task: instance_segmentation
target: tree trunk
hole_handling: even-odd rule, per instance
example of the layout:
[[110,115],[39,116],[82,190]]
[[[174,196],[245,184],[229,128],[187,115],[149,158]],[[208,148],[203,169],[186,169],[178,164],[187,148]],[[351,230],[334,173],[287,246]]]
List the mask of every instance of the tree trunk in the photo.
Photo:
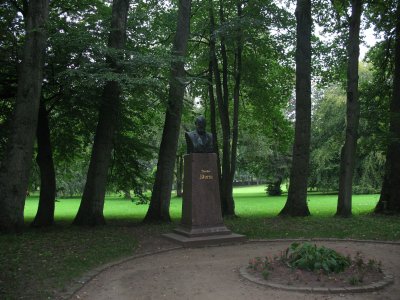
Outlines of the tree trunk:
[[[221,165],[219,152],[218,141],[217,129],[216,118],[216,106],[214,93],[213,80],[213,61],[212,63],[213,53],[210,46],[210,58],[208,74],[208,78],[209,84],[208,91],[210,102],[210,112],[211,132],[213,136],[213,149],[217,156],[217,168],[219,184],[221,185]],[[210,35],[214,34],[210,31]],[[211,35],[210,37],[210,41],[212,39]],[[220,196],[221,198],[221,193]]]
[[[214,16],[213,1],[209,0],[209,7],[210,29],[210,61],[211,63],[209,71],[212,84],[212,73],[214,73],[219,116],[221,124],[222,134],[222,168],[220,180],[221,206],[223,215],[228,216],[235,216],[235,208],[233,196],[233,182],[236,166],[236,156],[238,136],[238,121],[241,69],[241,51],[242,53],[241,29],[238,30],[237,47],[235,51],[234,78],[235,82],[233,96],[234,100],[233,109],[232,136],[231,135],[231,129],[229,109],[228,58],[224,34],[220,35],[220,54],[222,61],[222,77],[220,72],[216,49],[215,25]],[[223,26],[225,22],[223,1],[219,0],[219,15],[221,26]],[[215,111],[215,103],[213,95],[212,85],[209,89],[210,101],[210,107],[213,103]],[[237,2],[238,15],[240,19],[242,10],[241,5],[241,1]]]
[[[229,186],[228,182],[230,175],[230,127],[228,101],[229,99],[227,58],[224,38],[221,36],[221,45],[220,49],[222,60],[222,80],[216,51],[215,24],[213,10],[213,4],[211,0],[209,2],[210,29],[212,33],[210,43],[210,50],[212,58],[214,76],[215,78],[217,102],[218,102],[218,111],[220,119],[222,131],[222,137],[223,141],[222,146],[222,155],[220,188],[222,215],[229,215],[229,206],[234,208],[234,206],[229,204],[228,192]],[[220,1],[219,13],[221,22],[222,25],[224,19],[222,1]]]
[[[103,214],[104,200],[107,182],[107,175],[111,159],[111,154],[113,147],[113,138],[120,109],[120,98],[121,90],[117,81],[108,81],[104,87],[96,132],[85,186],[80,206],[77,215],[74,220],[73,225],[90,225],[92,226],[105,224],[105,220]],[[113,0],[111,30],[109,35],[108,48],[123,49],[125,45],[126,35],[126,25],[129,6],[129,0]],[[115,58],[108,56],[107,61],[115,70],[115,72],[120,73],[121,68]]]
[[190,29],[190,24],[191,0],[179,0],[177,27],[173,47],[172,54],[180,58],[171,64],[168,101],[163,132],[159,152],[155,182],[153,186],[152,194],[149,208],[144,221],[147,222],[161,221],[170,222],[170,217],[169,210],[174,168],[179,136],[185,86],[185,76],[184,63],[181,59],[185,56],[186,52]]
[[[228,75],[228,61],[224,35],[221,35],[220,40],[220,53],[222,60],[222,97],[217,97],[218,103],[218,107],[222,130],[222,137],[223,141],[222,146],[222,162],[221,185],[222,214],[226,216],[235,215],[234,208],[234,204],[232,194],[232,182],[230,182],[231,172],[231,130],[229,112],[229,98]],[[219,11],[221,26],[224,24],[224,12],[223,1],[220,0],[220,6]]]
[[31,225],[34,227],[44,227],[53,225],[54,221],[55,200],[56,192],[56,185],[55,172],[52,153],[48,115],[43,99],[40,103],[38,118],[37,135],[37,143],[38,151],[36,161],[40,170],[40,193],[38,210],[34,220]]
[[[221,113],[219,107],[223,105],[223,95],[221,79],[218,60],[216,52],[216,38],[215,25],[214,14],[213,1],[209,0],[209,8],[210,30],[210,56],[209,73],[211,80],[210,79],[211,85],[212,83],[212,79],[214,74],[215,84],[215,89],[218,106],[218,112]],[[218,147],[218,141],[216,125],[216,108],[213,87],[212,85],[209,87],[210,104],[211,118],[211,130],[213,135],[214,147],[217,154],[218,173],[219,179],[220,188],[221,210],[223,214],[226,209],[226,203],[227,202],[223,201],[224,197],[223,180],[221,167],[222,165]],[[222,129],[224,127],[221,125]]]
[[178,155],[177,158],[177,162],[176,166],[177,170],[176,181],[176,189],[177,197],[182,197],[183,193],[182,194],[183,180],[183,157],[182,155]]
[[351,0],[352,10],[349,32],[349,40],[347,48],[348,55],[347,78],[347,102],[346,125],[346,132],[345,143],[342,148],[341,153],[338,201],[336,216],[347,217],[352,216],[352,182],[353,178],[356,154],[360,110],[359,103],[358,80],[359,39],[361,14],[362,12],[362,0]]
[[24,225],[24,218],[23,214],[25,202],[26,193],[29,182],[29,177],[32,160],[33,151],[43,76],[44,55],[46,44],[47,34],[45,28],[48,16],[48,0],[37,0],[35,1],[29,1],[26,16],[26,34],[20,71],[18,81],[18,86],[16,102],[12,119],[10,123],[11,129],[7,147],[1,167],[0,172],[0,231],[12,231],[17,230]]
[[393,86],[393,93],[390,108],[390,117],[389,142],[386,157],[385,171],[384,180],[379,201],[375,209],[375,213],[400,213],[400,134],[400,2],[397,3],[396,34],[395,63]]
[[307,203],[307,183],[309,166],[310,146],[311,110],[311,27],[312,23],[311,14],[311,0],[297,0],[296,14],[297,26],[296,65],[296,110],[295,133],[295,139],[293,149],[293,159],[290,177],[290,182],[287,201],[279,215],[298,216],[307,216],[310,214]]
[[[233,195],[233,183],[236,169],[237,151],[239,127],[239,109],[240,87],[241,82],[242,60],[242,50],[243,46],[241,25],[239,25],[236,34],[237,34],[236,43],[234,74],[234,82],[233,105],[232,144],[231,149],[230,173],[227,190],[228,192],[227,196],[228,200],[228,215],[235,215],[235,211]],[[240,21],[242,17],[242,5],[241,1],[237,1],[237,15]]]

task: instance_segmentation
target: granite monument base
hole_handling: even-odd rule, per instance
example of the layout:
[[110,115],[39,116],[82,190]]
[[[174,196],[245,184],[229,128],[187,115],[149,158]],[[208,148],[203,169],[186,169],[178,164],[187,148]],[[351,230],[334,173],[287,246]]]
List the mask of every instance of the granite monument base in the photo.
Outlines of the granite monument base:
[[217,158],[215,153],[192,153],[184,156],[184,180],[181,224],[175,229],[173,233],[163,235],[187,247],[196,247],[221,244],[242,242],[245,240],[245,236],[233,233],[223,224],[220,201],[220,196],[217,166]]

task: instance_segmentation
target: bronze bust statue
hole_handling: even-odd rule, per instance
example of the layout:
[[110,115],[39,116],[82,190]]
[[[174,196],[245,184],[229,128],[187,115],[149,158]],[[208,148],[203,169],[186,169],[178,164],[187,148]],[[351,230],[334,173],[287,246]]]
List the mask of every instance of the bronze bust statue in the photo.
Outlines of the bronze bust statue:
[[213,137],[211,133],[206,133],[206,119],[202,116],[200,116],[195,119],[196,130],[188,132],[185,132],[185,136],[187,145],[187,154],[194,153],[214,153],[213,144]]

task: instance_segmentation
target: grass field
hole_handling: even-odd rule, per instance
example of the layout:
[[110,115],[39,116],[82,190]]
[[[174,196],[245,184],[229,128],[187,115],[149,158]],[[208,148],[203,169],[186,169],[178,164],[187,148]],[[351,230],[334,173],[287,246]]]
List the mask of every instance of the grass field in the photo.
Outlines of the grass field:
[[[283,207],[286,200],[286,195],[278,197],[267,197],[263,186],[252,186],[250,187],[240,187],[234,189],[234,195],[236,208],[236,212],[239,217],[271,217],[276,216]],[[117,195],[109,195],[106,200],[104,210],[105,219],[138,221],[142,220],[147,210],[147,205],[138,205]],[[337,200],[337,195],[324,195],[310,193],[308,197],[308,204],[312,215],[325,216],[329,216],[334,214],[336,210]],[[79,207],[80,198],[60,198],[56,204],[56,210],[55,214],[57,220],[69,221],[73,219]],[[355,215],[369,213],[374,207],[378,199],[379,195],[353,195],[353,211]],[[32,220],[36,213],[38,202],[38,197],[34,196],[27,199],[25,207],[25,218],[28,222]],[[170,212],[173,219],[177,221],[180,217],[181,213],[181,199],[173,197],[171,201]]]
[[[174,223],[165,225],[144,225],[140,223],[147,210],[147,205],[138,205],[117,195],[108,195],[106,199],[104,213],[109,225],[95,228],[79,228],[69,225],[74,217],[79,206],[80,198],[58,199],[56,206],[56,226],[48,229],[35,229],[27,228],[23,233],[16,235],[0,235],[0,299],[47,299],[70,282],[92,268],[110,261],[133,254],[141,235],[158,235],[163,232],[168,232],[179,222],[181,211],[181,200],[173,196],[171,202],[171,215]],[[337,196],[309,193],[308,203],[312,216],[305,218],[284,218],[276,217],[286,201],[286,195],[279,197],[267,197],[263,186],[235,188],[234,193],[237,217],[226,219],[225,223],[232,231],[244,234],[250,238],[294,238],[329,237],[390,240],[400,240],[400,218],[395,216],[376,216],[371,213],[380,195],[353,195],[353,217],[345,219],[333,217],[336,209]],[[27,199],[25,209],[25,216],[27,224],[34,218],[38,203],[38,198],[34,196]]]

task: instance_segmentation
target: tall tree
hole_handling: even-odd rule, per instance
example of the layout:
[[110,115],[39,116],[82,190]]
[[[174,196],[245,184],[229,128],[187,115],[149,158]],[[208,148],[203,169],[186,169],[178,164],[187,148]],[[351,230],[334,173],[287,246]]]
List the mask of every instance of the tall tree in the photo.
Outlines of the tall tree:
[[[222,178],[221,162],[218,144],[217,126],[216,115],[217,107],[214,94],[214,83],[215,85],[215,92],[218,104],[218,107],[222,106],[223,98],[223,94],[221,80],[221,75],[220,73],[216,50],[216,41],[215,22],[214,13],[213,0],[208,0],[208,9],[210,28],[209,57],[209,66],[208,71],[209,81],[208,94],[210,101],[210,111],[211,131],[213,135],[214,150],[217,154],[218,162],[218,175],[220,186],[220,196],[221,200],[222,212],[224,212],[226,206],[224,203],[224,189],[222,188],[225,182]],[[223,126],[221,120],[221,125],[223,132],[222,136],[226,136],[226,127]],[[223,157],[222,162],[226,161],[226,158],[223,153]]]
[[341,154],[338,201],[336,216],[345,217],[351,216],[352,198],[352,186],[356,155],[360,110],[358,84],[359,80],[358,71],[359,47],[360,39],[360,28],[362,9],[362,0],[351,0],[352,11],[349,24],[349,36],[347,48],[348,55],[347,76],[347,100],[346,123],[346,131],[345,142],[341,150]]
[[230,164],[230,171],[226,196],[227,208],[226,214],[231,215],[235,215],[233,195],[233,183],[235,175],[236,169],[237,158],[237,154],[239,131],[239,104],[241,87],[242,69],[243,35],[241,21],[243,13],[242,8],[242,1],[238,0],[236,3],[238,21],[239,23],[235,32],[236,36],[235,56],[234,63],[234,79],[233,102],[233,110],[232,133],[231,155]]
[[[236,8],[237,20],[236,29],[233,34],[235,42],[233,52],[234,52],[233,73],[233,110],[230,114],[230,90],[229,73],[230,73],[228,52],[227,33],[222,33],[219,35],[220,39],[219,52],[217,49],[216,36],[217,34],[215,26],[213,1],[209,1],[210,43],[210,62],[208,74],[214,75],[218,111],[221,124],[222,134],[222,147],[221,178],[220,182],[222,213],[225,215],[235,215],[235,208],[233,196],[233,180],[235,175],[237,151],[239,120],[239,103],[241,82],[242,64],[242,54],[243,44],[241,23],[242,13],[242,1],[236,1]],[[215,126],[215,103],[213,91],[210,87],[209,92],[212,130],[216,133]],[[220,27],[222,28],[228,24],[225,14],[224,1],[219,1],[219,11]],[[221,57],[221,62],[219,62],[219,57]],[[221,71],[219,66],[221,64]]]
[[[79,209],[73,223],[76,225],[100,225],[106,223],[103,214],[104,200],[107,182],[107,176],[111,159],[111,154],[113,147],[113,139],[120,109],[121,95],[121,87],[117,81],[113,80],[107,82],[103,90],[102,99],[93,147],[86,182]],[[108,43],[108,48],[113,49],[121,50],[125,47],[126,35],[126,26],[129,7],[129,0],[113,0],[111,26]],[[120,61],[121,54],[110,53],[107,57],[107,62],[116,73],[121,73],[122,69]]]
[[[210,40],[209,66],[208,69],[208,92],[210,111],[210,126],[211,132],[213,136],[213,149],[217,156],[217,168],[219,184],[221,185],[221,170],[220,157],[218,143],[217,123],[216,120],[216,105],[214,93],[213,74],[213,51],[210,46],[214,43],[214,50],[215,48],[215,41],[212,41],[212,37]],[[213,35],[213,31],[211,31],[210,35]],[[220,191],[220,197],[221,195],[221,189]]]
[[17,229],[24,224],[23,213],[27,188],[28,184],[34,145],[42,83],[43,74],[44,56],[47,38],[46,27],[46,23],[48,18],[49,0],[24,1],[25,22],[26,34],[21,64],[19,72],[17,96],[13,116],[11,122],[11,129],[7,149],[2,162],[0,172],[0,223],[0,231],[8,231]]
[[56,186],[55,173],[50,136],[48,113],[42,96],[39,108],[37,132],[36,134],[37,138],[37,152],[36,161],[40,170],[40,193],[38,210],[34,220],[31,225],[35,227],[41,227],[53,225],[54,221],[55,198],[56,194]]
[[[225,34],[221,34],[220,39],[220,49],[222,77],[222,98],[217,95],[218,105],[218,110],[221,123],[222,133],[222,161],[221,165],[222,169],[221,174],[221,193],[222,213],[225,215],[234,215],[234,206],[233,197],[230,197],[229,183],[231,172],[231,127],[229,109],[229,102],[230,94],[229,96],[228,69],[228,61],[227,48]],[[220,26],[222,27],[225,23],[224,1],[220,0],[219,3],[219,12]],[[215,74],[218,67],[218,63],[214,68]]]
[[310,213],[307,204],[307,187],[310,152],[311,106],[311,29],[312,25],[311,10],[311,0],[297,0],[296,13],[297,26],[296,29],[297,34],[296,41],[296,108],[295,137],[293,149],[293,157],[287,202],[279,214],[291,216],[308,216]]
[[386,156],[385,173],[380,198],[375,210],[376,213],[388,212],[391,213],[400,213],[400,151],[400,1],[397,1],[395,39],[395,62],[392,99],[390,105],[390,116],[389,141]]
[[163,132],[159,152],[155,182],[153,186],[150,205],[144,220],[145,222],[164,221],[169,222],[170,218],[169,209],[174,169],[180,129],[185,88],[185,79],[184,58],[186,53],[190,29],[191,0],[179,0],[177,26],[176,32],[173,44],[172,53],[176,58],[171,64],[168,99]]

